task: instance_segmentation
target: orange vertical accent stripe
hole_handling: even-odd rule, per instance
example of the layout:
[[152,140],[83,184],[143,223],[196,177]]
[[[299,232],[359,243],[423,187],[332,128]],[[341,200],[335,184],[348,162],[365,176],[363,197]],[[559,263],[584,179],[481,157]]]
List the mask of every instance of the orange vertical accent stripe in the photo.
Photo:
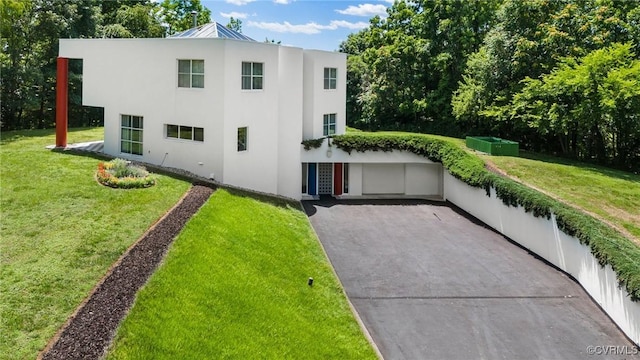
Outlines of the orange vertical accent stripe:
[[341,163],[335,163],[334,166],[334,195],[342,195],[343,191],[343,164]]
[[56,94],[56,147],[67,147],[68,107],[68,58],[58,57],[57,60],[57,71]]

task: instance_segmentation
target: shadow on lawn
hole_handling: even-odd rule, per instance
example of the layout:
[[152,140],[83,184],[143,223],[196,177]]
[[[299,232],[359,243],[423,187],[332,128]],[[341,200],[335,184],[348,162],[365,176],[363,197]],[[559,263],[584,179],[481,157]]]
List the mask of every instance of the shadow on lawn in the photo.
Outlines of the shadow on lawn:
[[636,174],[631,172],[609,168],[604,166],[580,161],[572,159],[547,155],[525,151],[521,151],[519,157],[526,159],[548,163],[577,167],[594,173],[617,179],[634,182],[640,182],[640,174]]

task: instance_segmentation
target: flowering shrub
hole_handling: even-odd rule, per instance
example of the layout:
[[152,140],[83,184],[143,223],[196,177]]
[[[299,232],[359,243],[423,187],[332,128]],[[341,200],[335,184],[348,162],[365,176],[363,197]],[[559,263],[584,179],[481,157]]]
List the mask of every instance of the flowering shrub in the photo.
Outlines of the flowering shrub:
[[115,188],[146,188],[154,185],[156,181],[155,177],[151,176],[144,167],[133,165],[127,161],[122,159],[115,159],[110,162],[99,162],[96,176],[98,181],[103,185]]

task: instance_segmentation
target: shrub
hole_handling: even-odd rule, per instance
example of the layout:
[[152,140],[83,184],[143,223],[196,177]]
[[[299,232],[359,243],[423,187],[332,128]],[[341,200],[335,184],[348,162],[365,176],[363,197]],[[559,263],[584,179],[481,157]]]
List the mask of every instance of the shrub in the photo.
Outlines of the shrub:
[[115,188],[123,188],[127,189],[132,188],[146,188],[154,185],[156,181],[155,177],[151,176],[144,167],[134,165],[127,161],[122,159],[115,159],[108,162],[102,162],[98,164],[98,169],[96,175],[97,180],[103,185]]

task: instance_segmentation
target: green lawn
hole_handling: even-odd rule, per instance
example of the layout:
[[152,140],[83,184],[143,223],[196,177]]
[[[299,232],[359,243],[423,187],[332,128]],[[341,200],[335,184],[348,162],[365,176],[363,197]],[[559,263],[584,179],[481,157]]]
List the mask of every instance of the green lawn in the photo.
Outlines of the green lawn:
[[[139,293],[135,305],[119,329],[115,344],[107,359],[204,359],[209,358],[270,359],[372,359],[376,356],[354,319],[341,289],[304,213],[297,209],[279,207],[252,199],[231,194],[224,190],[218,190],[191,220],[172,246],[163,264]],[[306,284],[309,277],[316,279],[312,288]]]
[[573,205],[595,214],[617,227],[626,230],[640,246],[640,176],[631,173],[550,156],[545,156],[527,152],[522,152],[520,157],[490,156],[481,156],[486,160],[493,162],[497,167],[516,178]]
[[[2,132],[0,146],[0,359],[33,359],[103,275],[112,263],[183,195],[189,187],[188,183],[158,175],[158,185],[147,189],[131,190],[116,190],[99,185],[93,177],[99,160],[90,157],[50,151],[44,146],[56,143],[53,129],[17,132]],[[103,128],[69,131],[69,143],[103,139]]]

